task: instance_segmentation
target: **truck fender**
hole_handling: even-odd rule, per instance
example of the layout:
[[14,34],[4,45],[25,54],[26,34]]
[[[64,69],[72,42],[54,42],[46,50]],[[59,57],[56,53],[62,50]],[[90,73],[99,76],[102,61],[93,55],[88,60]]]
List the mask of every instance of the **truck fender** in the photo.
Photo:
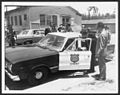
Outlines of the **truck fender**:
[[38,64],[40,65],[33,66],[31,69],[31,70],[42,67],[47,68],[50,72],[50,68],[48,66],[43,64]]

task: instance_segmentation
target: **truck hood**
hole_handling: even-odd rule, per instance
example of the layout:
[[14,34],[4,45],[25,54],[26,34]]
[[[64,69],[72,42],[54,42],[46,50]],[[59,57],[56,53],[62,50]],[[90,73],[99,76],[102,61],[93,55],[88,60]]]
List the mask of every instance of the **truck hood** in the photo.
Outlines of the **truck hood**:
[[15,63],[24,61],[29,60],[36,59],[34,58],[39,58],[47,56],[59,54],[57,53],[59,52],[51,50],[38,47],[39,46],[34,46],[32,47],[22,47],[8,48],[6,50],[6,54],[5,55],[8,60],[12,63],[14,64]]

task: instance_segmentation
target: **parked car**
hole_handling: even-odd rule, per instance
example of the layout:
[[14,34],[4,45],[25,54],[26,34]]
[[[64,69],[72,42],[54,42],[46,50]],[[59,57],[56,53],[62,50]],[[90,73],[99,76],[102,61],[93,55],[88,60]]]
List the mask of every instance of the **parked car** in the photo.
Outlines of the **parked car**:
[[7,48],[6,47],[5,62],[6,62],[5,66],[6,72],[9,76],[12,79],[18,78],[21,80],[26,78],[31,85],[36,85],[44,81],[50,72],[51,73],[67,70],[81,70],[86,71],[90,69],[91,65],[91,58],[92,54],[91,49],[91,45],[92,39],[90,38],[81,38],[81,35],[82,34],[73,32],[61,33],[53,32],[55,33],[50,33],[39,41],[38,43],[27,46],[12,48],[11,47]]
[[17,45],[21,44],[25,44],[29,43],[32,44],[30,43],[35,43],[39,41],[44,35],[44,31],[43,30],[35,29],[30,29],[28,30],[24,30],[20,32],[17,36],[16,43]]

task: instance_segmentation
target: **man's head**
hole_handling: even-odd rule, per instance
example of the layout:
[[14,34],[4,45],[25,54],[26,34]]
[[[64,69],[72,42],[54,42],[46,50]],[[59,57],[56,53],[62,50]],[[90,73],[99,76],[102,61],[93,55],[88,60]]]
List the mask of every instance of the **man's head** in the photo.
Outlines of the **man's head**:
[[98,22],[97,24],[97,28],[98,32],[101,32],[104,27],[104,24],[102,22]]

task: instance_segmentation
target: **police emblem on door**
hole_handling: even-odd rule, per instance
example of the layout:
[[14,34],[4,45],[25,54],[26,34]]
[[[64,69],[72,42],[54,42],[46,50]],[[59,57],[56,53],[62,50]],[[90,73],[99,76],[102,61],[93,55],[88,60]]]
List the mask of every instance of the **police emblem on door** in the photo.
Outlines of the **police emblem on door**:
[[70,60],[74,63],[71,64],[77,64],[79,63],[75,63],[79,61],[79,54],[71,54],[70,56]]

